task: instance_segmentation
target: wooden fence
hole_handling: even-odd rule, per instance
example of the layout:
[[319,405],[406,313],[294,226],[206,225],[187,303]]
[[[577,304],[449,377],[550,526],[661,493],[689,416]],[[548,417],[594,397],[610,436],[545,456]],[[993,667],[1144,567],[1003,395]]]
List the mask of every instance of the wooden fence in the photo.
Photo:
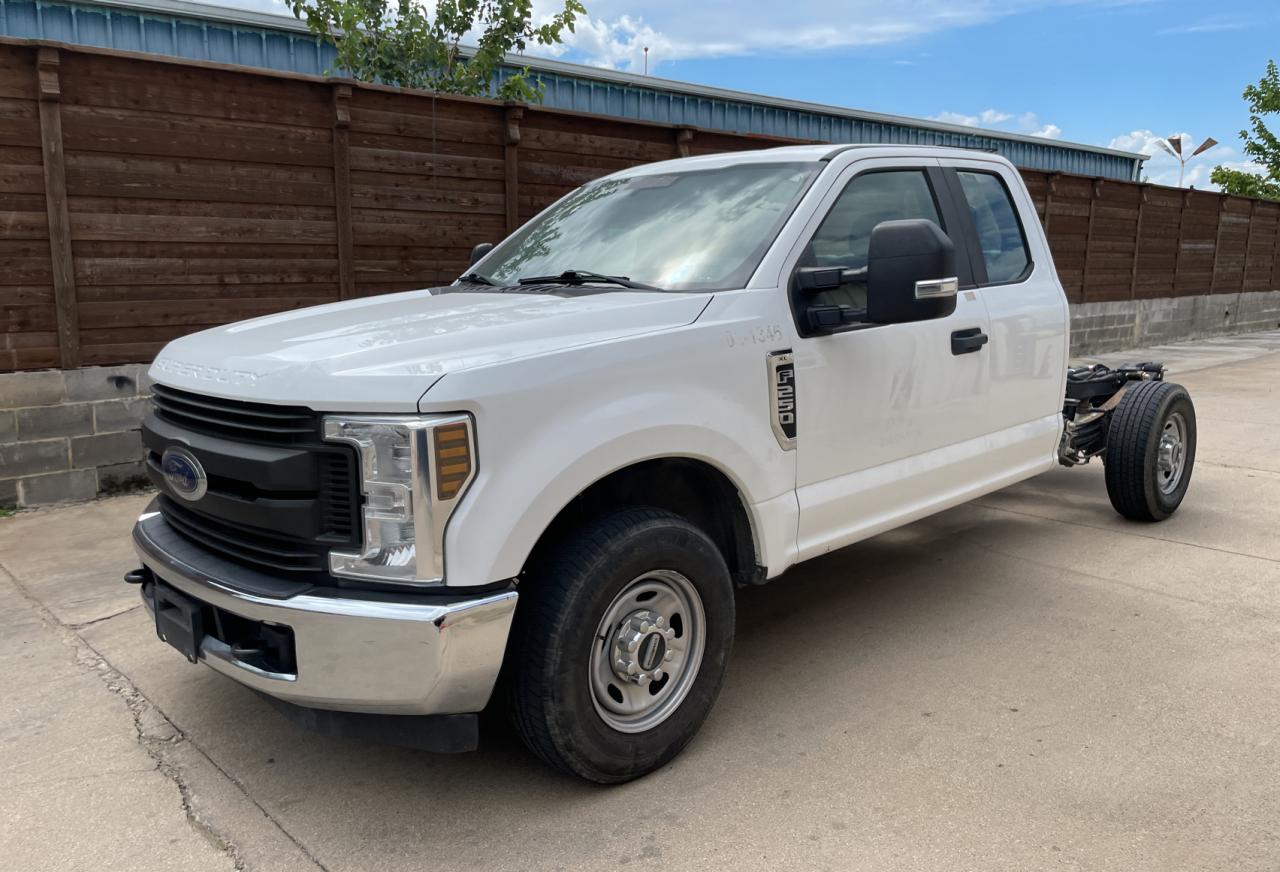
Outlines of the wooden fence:
[[[571,188],[616,169],[682,155],[765,147],[782,140],[404,91],[384,87],[58,45],[0,40],[0,370],[143,362],[171,338],[208,326],[327,301],[446,283],[463,271],[474,242],[497,240]],[[1070,299],[1078,303],[1279,288],[1280,204],[1207,193],[1025,170]]]

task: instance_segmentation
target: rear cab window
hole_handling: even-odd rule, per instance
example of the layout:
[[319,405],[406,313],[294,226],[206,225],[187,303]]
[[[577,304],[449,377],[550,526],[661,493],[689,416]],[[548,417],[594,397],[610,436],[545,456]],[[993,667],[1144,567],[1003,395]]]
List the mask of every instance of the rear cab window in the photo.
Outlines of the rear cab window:
[[1025,234],[1015,205],[1004,181],[995,173],[965,169],[955,169],[956,175],[974,223],[976,237],[987,275],[986,284],[1004,284],[1020,281],[1029,270],[1031,263]]

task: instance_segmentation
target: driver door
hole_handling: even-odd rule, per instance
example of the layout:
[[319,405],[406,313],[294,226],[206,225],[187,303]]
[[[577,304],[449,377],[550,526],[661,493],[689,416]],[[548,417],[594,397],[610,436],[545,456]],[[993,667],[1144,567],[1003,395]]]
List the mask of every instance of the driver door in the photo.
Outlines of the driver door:
[[865,271],[871,230],[882,221],[923,217],[940,225],[955,245],[960,290],[954,314],[933,320],[884,325],[853,323],[827,335],[807,335],[804,307],[814,298],[792,288],[793,309],[801,335],[794,350],[798,396],[797,495],[799,506],[799,558],[803,560],[935,511],[969,490],[982,475],[983,438],[990,431],[987,409],[990,380],[986,353],[981,348],[953,353],[952,335],[988,332],[988,312],[973,283],[962,224],[936,159],[905,165],[905,161],[879,160],[855,162],[838,180],[806,233],[794,266],[840,267],[855,271],[846,285],[820,293],[816,303],[866,307]]

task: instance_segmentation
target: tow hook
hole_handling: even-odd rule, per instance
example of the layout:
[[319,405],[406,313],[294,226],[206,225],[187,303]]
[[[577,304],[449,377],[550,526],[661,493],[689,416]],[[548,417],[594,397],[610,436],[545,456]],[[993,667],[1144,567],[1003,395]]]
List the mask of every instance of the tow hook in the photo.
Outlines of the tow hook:
[[133,585],[144,584],[152,580],[152,573],[147,567],[140,567],[126,573],[122,579],[127,583]]

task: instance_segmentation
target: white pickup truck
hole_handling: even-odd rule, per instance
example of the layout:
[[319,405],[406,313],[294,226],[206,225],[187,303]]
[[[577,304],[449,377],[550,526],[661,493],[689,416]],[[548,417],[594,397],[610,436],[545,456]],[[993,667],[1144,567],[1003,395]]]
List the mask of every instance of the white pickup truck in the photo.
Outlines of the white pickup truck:
[[571,192],[498,246],[478,245],[469,272],[447,287],[367,298],[265,317],[184,337],[166,346],[151,368],[155,399],[142,431],[157,495],[132,533],[143,566],[126,577],[140,586],[162,640],[266,697],[310,728],[441,751],[475,748],[478,712],[503,707],[527,745],[549,764],[599,783],[630,780],[672,760],[706,719],[725,675],[734,636],[735,586],[761,584],[799,563],[1049,470],[1103,456],[1111,504],[1130,520],[1159,521],[1178,508],[1190,480],[1196,445],[1195,413],[1185,389],[1165,381],[1159,364],[1068,369],[1068,307],[1032,202],[1015,168],[997,156],[942,148],[818,145],[689,158],[626,169]]

